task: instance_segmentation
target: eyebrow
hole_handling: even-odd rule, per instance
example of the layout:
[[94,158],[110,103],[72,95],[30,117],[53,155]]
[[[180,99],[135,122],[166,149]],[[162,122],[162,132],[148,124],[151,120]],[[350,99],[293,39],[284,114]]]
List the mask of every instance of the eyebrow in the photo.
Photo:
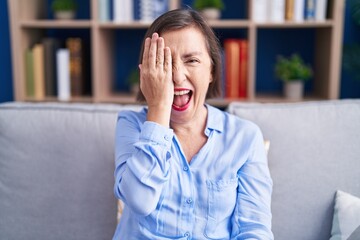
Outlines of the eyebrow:
[[202,52],[198,51],[194,51],[194,52],[187,53],[183,55],[182,56],[183,60],[184,59],[194,56],[198,55],[202,55]]

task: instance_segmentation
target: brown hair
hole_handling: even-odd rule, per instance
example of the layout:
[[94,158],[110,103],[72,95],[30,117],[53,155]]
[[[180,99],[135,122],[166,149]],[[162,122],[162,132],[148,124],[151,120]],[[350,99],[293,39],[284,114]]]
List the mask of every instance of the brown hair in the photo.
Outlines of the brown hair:
[[[217,97],[221,95],[221,78],[222,74],[221,53],[221,49],[219,41],[211,27],[207,24],[205,20],[197,11],[190,9],[177,9],[166,12],[155,20],[148,29],[144,37],[143,42],[141,48],[139,59],[139,63],[141,63],[144,49],[144,43],[146,38],[151,37],[154,32],[156,32],[160,35],[168,31],[182,29],[188,27],[195,27],[200,30],[203,35],[206,42],[206,47],[208,51],[209,55],[211,59],[212,69],[212,82],[210,83],[206,98]],[[141,91],[140,90],[136,98],[140,101],[146,101]]]

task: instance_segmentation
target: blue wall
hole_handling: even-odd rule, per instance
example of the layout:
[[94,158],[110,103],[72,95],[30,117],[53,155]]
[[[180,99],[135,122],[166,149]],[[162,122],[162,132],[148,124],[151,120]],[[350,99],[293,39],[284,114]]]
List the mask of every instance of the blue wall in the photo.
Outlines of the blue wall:
[[[290,29],[286,30],[260,30],[259,35],[257,63],[257,81],[256,90],[260,92],[272,92],[281,90],[281,83],[274,78],[273,73],[273,68],[272,64],[276,55],[281,54],[288,55],[294,51],[293,46],[302,46],[296,50],[304,57],[305,61],[311,63],[312,58],[313,47],[305,48],[304,46],[313,46],[314,31],[310,29],[298,30],[294,31]],[[8,8],[6,0],[0,0],[0,46],[2,46],[0,53],[1,78],[0,83],[0,102],[10,101],[14,99],[12,80],[10,34],[9,29]],[[342,70],[341,77],[341,87],[340,98],[360,98],[360,80],[356,80],[352,75]],[[360,44],[360,26],[355,25],[351,18],[348,3],[345,10],[344,33],[344,44],[348,44],[356,42]],[[133,47],[126,49],[138,49],[141,42],[144,30],[137,32],[130,29],[128,33],[132,38]],[[236,16],[233,10],[240,8],[233,6],[235,1],[224,1],[228,5],[223,16],[227,18]],[[122,62],[118,57],[115,61],[121,66],[117,71],[116,76],[119,78],[126,78],[128,72],[122,70]],[[128,53],[128,56],[133,56],[129,62],[136,66],[138,52],[134,53]],[[121,89],[126,88],[123,81],[118,80],[115,83],[114,89]],[[116,52],[123,52],[115,55],[119,56],[125,56],[120,44]],[[224,37],[232,35],[225,30],[218,32]],[[306,89],[311,91],[312,84],[308,82]],[[121,43],[122,37],[116,34],[117,41]],[[183,2],[190,6],[192,1],[186,0]],[[293,44],[281,44],[284,42],[293,42]],[[242,12],[241,18],[245,17],[245,11]],[[301,44],[296,44],[297,41],[301,41]],[[88,16],[80,16],[80,18],[85,18]],[[241,35],[246,35],[246,33],[238,33]],[[246,9],[245,5],[240,9]],[[310,43],[304,45],[304,41]],[[87,1],[81,0],[82,3]],[[89,9],[88,5],[85,9]],[[271,47],[267,46],[271,43]],[[129,71],[129,67],[125,68]]]

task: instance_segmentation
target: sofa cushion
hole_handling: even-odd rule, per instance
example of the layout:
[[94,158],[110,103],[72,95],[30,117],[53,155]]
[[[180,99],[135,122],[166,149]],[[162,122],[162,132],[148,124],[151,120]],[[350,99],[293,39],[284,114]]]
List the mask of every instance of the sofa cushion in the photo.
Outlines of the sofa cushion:
[[10,103],[0,105],[0,239],[85,239],[111,239],[116,227],[116,202],[113,192],[114,176],[114,157],[113,152],[114,146],[115,126],[118,112],[122,109],[139,109],[141,106],[100,105],[80,104],[62,104]]
[[270,104],[248,103],[239,102],[230,104],[229,112],[253,121],[261,128],[265,139],[271,141],[271,146],[268,156],[270,169],[274,184],[272,199],[273,229],[275,240],[297,240],[310,239],[323,240],[330,239],[333,215],[333,204],[335,192],[339,189],[360,196],[360,163],[359,159],[360,153],[360,100],[336,100],[331,101],[306,102],[298,103],[274,103]]
[[334,214],[332,229],[332,235],[330,240],[350,240],[350,236],[354,239],[360,239],[360,199],[348,193],[341,191],[337,191],[335,199]]

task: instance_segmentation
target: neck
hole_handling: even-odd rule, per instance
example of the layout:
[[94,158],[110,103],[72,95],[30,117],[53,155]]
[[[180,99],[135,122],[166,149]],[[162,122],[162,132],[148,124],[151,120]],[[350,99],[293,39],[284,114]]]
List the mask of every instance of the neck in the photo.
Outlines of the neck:
[[190,121],[184,122],[171,122],[170,125],[173,130],[174,130],[175,134],[199,134],[197,133],[203,134],[205,127],[206,127],[208,111],[206,106],[204,106],[201,111],[193,117]]

